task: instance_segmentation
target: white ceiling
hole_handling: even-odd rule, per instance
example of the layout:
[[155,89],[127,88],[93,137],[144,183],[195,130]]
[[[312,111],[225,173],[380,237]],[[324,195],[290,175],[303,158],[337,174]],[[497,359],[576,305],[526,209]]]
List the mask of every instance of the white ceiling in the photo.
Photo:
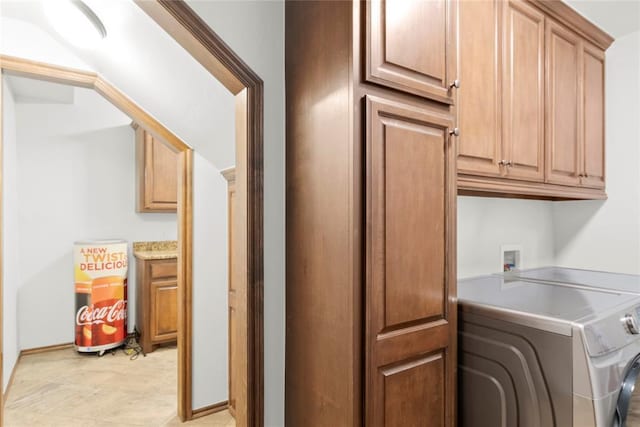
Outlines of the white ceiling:
[[621,37],[636,31],[640,31],[640,0],[565,0],[568,4],[586,18],[601,28],[615,38]]
[[[68,43],[54,31],[44,15],[41,2],[32,0],[0,0],[0,15],[6,28],[2,34],[3,38],[12,37],[4,32],[17,27],[16,23],[28,23],[62,45],[69,53],[68,57],[76,57],[125,93],[218,168],[222,169],[235,165],[234,112],[234,100],[232,95],[195,60],[137,6],[130,0],[84,0],[102,21],[107,31],[107,37],[99,47],[93,50],[83,50]],[[28,36],[29,27],[22,24],[20,38]],[[33,40],[37,40],[34,30]],[[2,44],[10,45],[6,40]],[[29,49],[20,47],[20,51]]]

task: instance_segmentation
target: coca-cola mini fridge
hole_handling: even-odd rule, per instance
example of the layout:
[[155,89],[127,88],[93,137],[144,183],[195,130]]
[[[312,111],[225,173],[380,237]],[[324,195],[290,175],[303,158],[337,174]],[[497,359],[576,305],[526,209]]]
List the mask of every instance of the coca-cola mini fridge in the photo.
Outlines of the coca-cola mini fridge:
[[75,346],[78,352],[101,352],[119,346],[125,341],[127,334],[127,273],[128,267],[127,242],[123,240],[91,240],[74,242],[75,284]]

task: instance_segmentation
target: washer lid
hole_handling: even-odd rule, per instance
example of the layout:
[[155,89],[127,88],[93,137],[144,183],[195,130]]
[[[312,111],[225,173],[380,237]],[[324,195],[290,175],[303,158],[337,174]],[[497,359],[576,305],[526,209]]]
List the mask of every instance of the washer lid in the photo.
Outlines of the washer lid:
[[617,293],[624,293],[640,295],[640,275],[635,275],[605,272],[557,267],[544,267],[500,274],[500,276],[506,277],[548,282],[570,286],[589,288],[602,288]]
[[630,299],[629,295],[602,292],[592,290],[530,282],[518,279],[513,280],[496,275],[492,275],[458,281],[458,299],[462,310],[490,312],[493,318],[502,318],[539,329],[560,333],[565,329],[559,328],[553,324],[576,325],[583,325],[608,315],[613,311],[621,310],[625,306],[632,306],[640,301],[639,297]]

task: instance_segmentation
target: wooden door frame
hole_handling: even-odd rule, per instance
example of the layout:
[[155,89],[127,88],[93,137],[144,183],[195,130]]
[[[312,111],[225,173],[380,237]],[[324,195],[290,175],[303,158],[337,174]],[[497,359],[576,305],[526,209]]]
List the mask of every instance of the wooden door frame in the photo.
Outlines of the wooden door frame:
[[[183,0],[136,0],[136,4],[167,32],[235,96],[236,126],[236,191],[238,216],[244,222],[241,252],[246,266],[243,276],[247,289],[246,307],[247,311],[247,426],[260,427],[264,425],[264,383],[263,358],[264,351],[263,288],[263,82]],[[93,89],[147,130],[155,137],[168,143],[178,152],[178,266],[178,414],[182,421],[193,419],[192,392],[192,347],[193,341],[192,284],[193,246],[193,150],[124,94],[95,73],[18,58],[0,55],[0,70],[6,73],[75,86]],[[2,170],[2,136],[0,132],[0,272],[2,267]],[[0,309],[0,366],[3,360],[2,339],[2,317]],[[0,308],[2,303],[2,278],[0,274]],[[2,426],[4,406],[0,410],[0,426]],[[3,387],[0,385],[0,402],[3,401]]]
[[[231,300],[231,292],[233,288],[233,276],[231,272],[233,271],[233,231],[233,210],[232,205],[235,194],[235,167],[231,167],[220,171],[227,182],[227,214],[228,222],[227,231],[228,265],[229,276],[228,277],[228,290],[229,300]],[[235,418],[235,406],[234,395],[232,395],[233,373],[232,365],[233,355],[232,349],[233,345],[231,340],[233,336],[231,326],[231,321],[232,317],[230,304],[229,303],[228,323],[227,327],[228,335],[228,363],[227,363],[229,375],[228,376],[228,408],[231,415]]]
[[[263,80],[182,0],[134,0],[136,4],[235,96],[236,112],[236,218],[246,224],[240,228],[245,236],[239,236],[238,241],[243,247],[238,251],[246,267],[241,277],[246,287],[247,363],[246,371],[247,385],[247,426],[260,427],[264,426],[264,375],[263,262],[263,111],[264,99]],[[182,385],[191,398],[191,364],[184,364],[182,368],[189,371],[182,376],[190,382]],[[184,333],[190,334],[184,338],[191,342],[191,318],[184,318]],[[192,407],[184,407],[188,419],[192,417]],[[184,295],[187,303],[191,303],[192,295]],[[186,360],[191,360],[191,355],[185,353]]]

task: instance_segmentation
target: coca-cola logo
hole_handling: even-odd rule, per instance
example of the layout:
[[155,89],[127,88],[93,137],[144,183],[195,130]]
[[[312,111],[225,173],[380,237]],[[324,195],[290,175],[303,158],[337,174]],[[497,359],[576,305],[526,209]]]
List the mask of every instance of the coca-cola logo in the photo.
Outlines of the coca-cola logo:
[[106,322],[113,323],[112,322],[126,319],[126,304],[124,300],[118,300],[112,305],[108,306],[91,308],[86,305],[82,307],[77,311],[76,318],[76,325],[80,326],[84,325],[101,324]]

